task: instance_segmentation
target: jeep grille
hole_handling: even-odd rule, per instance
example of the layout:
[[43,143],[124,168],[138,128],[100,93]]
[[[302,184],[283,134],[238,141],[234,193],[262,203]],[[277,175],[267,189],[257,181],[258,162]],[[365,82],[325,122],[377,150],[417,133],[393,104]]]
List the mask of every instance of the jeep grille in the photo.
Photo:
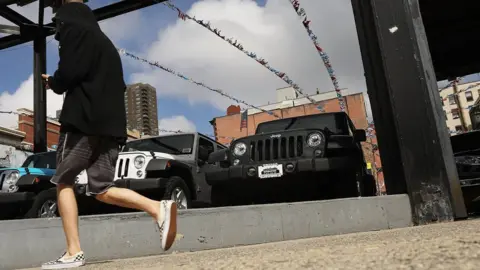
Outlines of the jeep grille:
[[252,161],[265,161],[282,159],[293,158],[299,157],[303,155],[304,136],[286,136],[279,138],[271,138],[260,140],[252,140],[250,143],[250,153]]
[[123,158],[125,159],[120,158],[118,162],[117,175],[117,177],[128,176],[128,171],[130,160],[129,158]]

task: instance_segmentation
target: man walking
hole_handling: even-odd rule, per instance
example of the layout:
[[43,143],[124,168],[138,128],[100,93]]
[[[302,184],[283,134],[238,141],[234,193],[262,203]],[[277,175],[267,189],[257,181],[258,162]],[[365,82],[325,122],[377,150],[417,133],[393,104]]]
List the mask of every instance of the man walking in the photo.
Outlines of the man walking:
[[62,219],[67,246],[66,251],[60,258],[42,265],[42,269],[54,269],[78,267],[85,264],[85,256],[80,246],[78,227],[78,213],[77,204],[73,188],[76,177],[81,171],[86,170],[88,176],[87,195],[109,204],[145,211],[153,217],[159,228],[162,248],[167,251],[172,245],[176,237],[177,207],[173,201],[154,201],[142,196],[131,190],[114,187],[113,181],[116,163],[121,146],[126,142],[126,113],[124,99],[125,85],[121,60],[115,46],[101,30],[92,10],[80,0],[66,0],[53,19],[57,26],[56,38],[59,42],[59,65],[53,76],[42,75],[48,88],[60,95],[66,93],[60,119],[61,127],[57,153],[57,165],[56,174],[50,181],[57,185],[57,196],[59,212]]

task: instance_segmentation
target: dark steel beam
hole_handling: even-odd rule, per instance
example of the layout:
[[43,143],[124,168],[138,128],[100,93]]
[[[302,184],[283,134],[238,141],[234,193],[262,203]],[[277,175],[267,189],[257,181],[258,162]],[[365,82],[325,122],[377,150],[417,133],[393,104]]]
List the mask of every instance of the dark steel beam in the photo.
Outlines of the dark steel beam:
[[466,218],[467,215],[446,124],[446,120],[442,108],[435,75],[418,3],[418,0],[400,0],[396,1],[374,0],[351,0],[353,7],[368,89],[384,169],[387,194],[409,193],[415,225]]
[[0,6],[0,16],[19,26],[20,26],[23,24],[33,24],[33,22],[27,18],[8,7],[4,6]]
[[[165,0],[125,0],[100,8],[93,11],[98,21],[100,21],[111,18],[134,11],[157,4],[167,1]],[[0,39],[0,50],[4,49],[25,43],[34,40],[30,37],[7,36]],[[52,29],[46,32],[47,36],[53,35],[56,30]],[[44,26],[55,28],[55,23],[50,23]]]
[[[46,116],[47,118],[46,109],[46,90],[41,75],[46,73],[46,37],[43,33],[44,8],[39,8],[39,24],[38,22],[39,30],[34,40],[34,70],[33,74],[34,78],[34,126],[34,153],[47,152],[47,127]],[[44,0],[39,0],[40,5],[44,5]]]
[[10,5],[15,4],[19,1],[17,0],[0,0],[0,6],[6,6]]

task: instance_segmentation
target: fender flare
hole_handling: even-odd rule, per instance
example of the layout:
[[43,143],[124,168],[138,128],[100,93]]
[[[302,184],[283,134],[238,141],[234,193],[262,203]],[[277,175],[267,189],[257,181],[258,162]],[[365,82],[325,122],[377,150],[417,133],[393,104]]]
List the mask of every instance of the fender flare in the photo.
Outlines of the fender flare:
[[49,182],[52,177],[53,176],[42,175],[28,174],[20,177],[17,182],[16,185],[20,187],[22,186],[26,186],[36,184],[36,179],[38,179],[40,183],[43,182],[47,181]]
[[191,193],[192,199],[196,199],[197,194],[196,190],[197,186],[197,183],[195,183],[195,179],[192,171],[192,167],[189,165],[180,161],[169,159],[153,159],[147,164],[146,169],[146,174],[148,178],[150,174],[155,178],[159,177],[162,178],[169,178],[172,176],[180,176],[186,183]]

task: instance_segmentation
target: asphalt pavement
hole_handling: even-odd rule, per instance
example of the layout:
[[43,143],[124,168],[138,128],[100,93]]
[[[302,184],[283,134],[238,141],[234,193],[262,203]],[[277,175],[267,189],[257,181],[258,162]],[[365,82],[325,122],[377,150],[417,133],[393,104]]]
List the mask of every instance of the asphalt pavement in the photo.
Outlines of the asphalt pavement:
[[186,253],[180,253],[148,257],[127,259],[105,262],[90,263],[81,269],[85,270],[130,269],[140,270],[153,269],[206,269],[210,270],[233,269],[273,269],[277,270],[310,269],[353,269],[357,270],[370,269],[480,269],[480,219],[382,231],[350,234],[281,242],[250,246]]

